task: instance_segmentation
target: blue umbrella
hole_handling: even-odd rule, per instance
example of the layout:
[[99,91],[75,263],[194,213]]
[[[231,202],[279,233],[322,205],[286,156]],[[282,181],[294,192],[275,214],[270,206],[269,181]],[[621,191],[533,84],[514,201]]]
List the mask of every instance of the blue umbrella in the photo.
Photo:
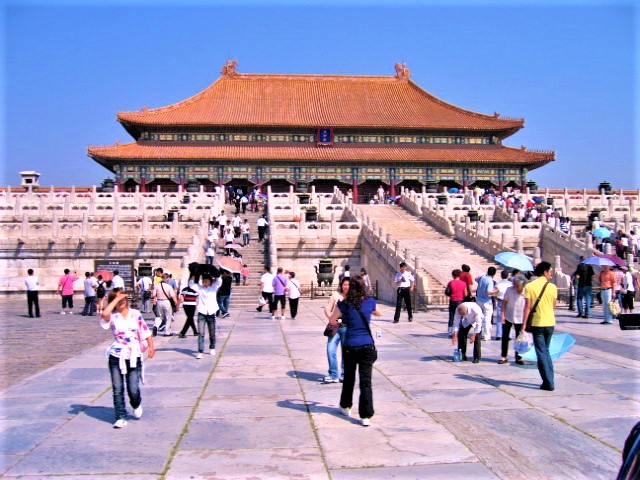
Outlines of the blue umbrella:
[[531,199],[536,203],[542,203],[544,202],[544,198],[542,197],[536,196]]
[[494,258],[496,261],[509,268],[517,269],[521,271],[533,271],[534,268],[529,258],[524,255],[514,252],[504,252],[497,254]]
[[582,261],[581,263],[589,265],[598,266],[616,266],[616,263],[606,258],[598,256],[592,256]]
[[[576,343],[574,337],[568,333],[563,333],[559,334],[553,334],[549,348],[550,355],[553,360],[557,360],[565,353]],[[535,352],[535,348],[532,349],[521,355],[523,359],[531,361],[537,361],[537,357]]]
[[612,232],[608,228],[604,227],[597,227],[593,232],[593,236],[600,238],[608,238],[610,237]]
[[459,191],[459,189],[455,187],[453,187],[448,189],[448,193],[458,193]]

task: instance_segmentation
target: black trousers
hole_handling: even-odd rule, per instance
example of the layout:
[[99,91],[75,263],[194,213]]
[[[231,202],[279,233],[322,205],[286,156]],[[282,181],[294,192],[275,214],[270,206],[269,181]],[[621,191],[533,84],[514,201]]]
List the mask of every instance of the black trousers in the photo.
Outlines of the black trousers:
[[359,414],[360,418],[370,418],[374,415],[374,411],[372,389],[372,367],[377,358],[377,352],[374,345],[367,345],[356,347],[343,347],[344,377],[340,403],[341,407],[347,409],[352,407],[353,399],[353,392],[355,381],[356,368],[358,369],[360,394],[359,399]]
[[458,306],[462,303],[464,302],[460,301],[457,301],[449,300],[449,307],[448,314],[449,312],[448,325],[448,329],[452,329],[454,321],[455,312]]
[[[265,291],[261,292],[262,297],[267,301],[267,305],[270,313],[273,313],[272,307],[273,305],[273,293],[271,292],[263,292]],[[260,313],[261,312],[264,305],[260,305],[257,309]]]
[[[508,354],[508,350],[510,338],[510,332],[512,325],[514,328],[516,333],[516,337],[521,334],[522,328],[522,324],[516,324],[506,320],[503,326],[501,345],[501,357],[507,358]],[[515,356],[516,360],[520,360],[521,356],[515,351]]]
[[293,299],[289,298],[289,307],[291,318],[294,319],[297,315],[299,298]]
[[266,228],[265,226],[258,226],[258,241],[261,242],[263,241]]
[[27,291],[28,313],[29,317],[33,317],[33,309],[35,306],[35,316],[40,318],[39,297],[39,291]]
[[[464,327],[460,326],[458,334],[458,349],[461,351],[463,360],[466,356],[467,342],[468,335],[473,325],[468,325],[470,326]],[[481,333],[476,334],[474,343],[473,358],[475,360],[481,360],[481,351],[482,331]]]
[[413,316],[412,314],[412,310],[411,293],[410,288],[398,288],[397,291],[396,307],[395,311],[394,320],[395,322],[399,321],[402,303],[403,299],[404,300],[408,315],[409,320],[412,320]]
[[187,332],[190,326],[194,335],[198,335],[197,328],[195,324],[194,317],[196,309],[196,305],[183,305],[183,309],[187,317],[184,325],[181,331],[180,330],[180,335],[184,336]]

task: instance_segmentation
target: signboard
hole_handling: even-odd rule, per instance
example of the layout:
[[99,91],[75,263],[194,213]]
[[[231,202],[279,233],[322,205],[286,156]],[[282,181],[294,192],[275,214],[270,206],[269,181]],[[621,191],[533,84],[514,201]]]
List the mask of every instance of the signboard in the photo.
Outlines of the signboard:
[[134,260],[130,259],[111,259],[107,260],[94,260],[94,272],[97,272],[101,270],[105,270],[112,272],[117,269],[120,276],[123,278],[126,290],[134,290]]
[[333,141],[333,134],[332,129],[328,128],[322,128],[318,129],[318,139],[317,144],[320,145],[331,145]]

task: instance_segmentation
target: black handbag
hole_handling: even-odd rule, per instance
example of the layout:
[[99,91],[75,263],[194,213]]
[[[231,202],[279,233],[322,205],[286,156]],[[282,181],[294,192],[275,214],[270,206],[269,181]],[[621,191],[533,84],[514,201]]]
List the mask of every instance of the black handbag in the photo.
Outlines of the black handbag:
[[340,323],[333,324],[329,323],[328,323],[325,328],[323,334],[326,338],[327,337],[331,338],[337,334],[340,327]]
[[549,282],[547,281],[543,287],[539,296],[536,301],[536,302],[533,307],[530,311],[527,318],[527,323],[525,327],[525,331],[529,333],[533,332],[532,331],[532,321],[538,305],[540,301]]

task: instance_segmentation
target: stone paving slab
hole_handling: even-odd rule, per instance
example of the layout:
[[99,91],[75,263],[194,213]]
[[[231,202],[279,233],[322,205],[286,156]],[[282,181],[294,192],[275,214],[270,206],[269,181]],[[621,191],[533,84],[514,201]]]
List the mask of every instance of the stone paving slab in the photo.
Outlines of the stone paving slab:
[[603,448],[602,444],[565,424],[558,422],[538,411],[527,411],[525,417],[522,411],[515,411],[504,408],[480,413],[474,412],[440,413],[434,416],[459,438],[464,438],[465,443],[478,458],[501,478],[588,479],[610,478],[619,466],[620,456],[613,449]]
[[[238,478],[304,478],[315,479],[408,478],[487,478],[520,479],[526,468],[528,478],[587,478],[585,471],[597,472],[590,478],[612,478],[620,462],[620,447],[640,412],[637,391],[640,366],[610,351],[611,344],[598,344],[600,332],[595,326],[569,323],[564,331],[579,328],[581,335],[592,335],[594,340],[575,349],[556,363],[556,392],[539,391],[540,378],[535,366],[497,365],[499,342],[484,342],[482,363],[452,363],[445,313],[417,312],[413,323],[392,324],[388,305],[384,319],[376,324],[384,333],[377,343],[379,357],[373,372],[375,415],[370,428],[358,425],[356,386],[352,418],[336,413],[342,385],[320,383],[328,368],[321,310],[326,300],[303,301],[297,321],[272,321],[252,309],[233,313],[218,329],[217,355],[195,360],[196,338],[156,337],[157,355],[146,363],[147,382],[142,388],[144,416],[121,430],[112,429],[113,407],[104,349],[107,342],[95,319],[84,319],[101,334],[100,342],[44,370],[34,371],[0,392],[0,468],[5,478],[125,478],[129,479]],[[626,348],[640,338],[640,332],[623,332],[609,329],[606,340]],[[345,455],[345,445],[365,445],[358,455]],[[28,338],[50,347],[53,336]],[[581,450],[591,457],[587,463],[577,462]],[[567,315],[559,312],[559,332]],[[558,470],[547,468],[554,462],[563,462]],[[116,465],[112,457],[125,451]],[[56,316],[51,325],[67,316]],[[544,446],[536,445],[542,435]]]

